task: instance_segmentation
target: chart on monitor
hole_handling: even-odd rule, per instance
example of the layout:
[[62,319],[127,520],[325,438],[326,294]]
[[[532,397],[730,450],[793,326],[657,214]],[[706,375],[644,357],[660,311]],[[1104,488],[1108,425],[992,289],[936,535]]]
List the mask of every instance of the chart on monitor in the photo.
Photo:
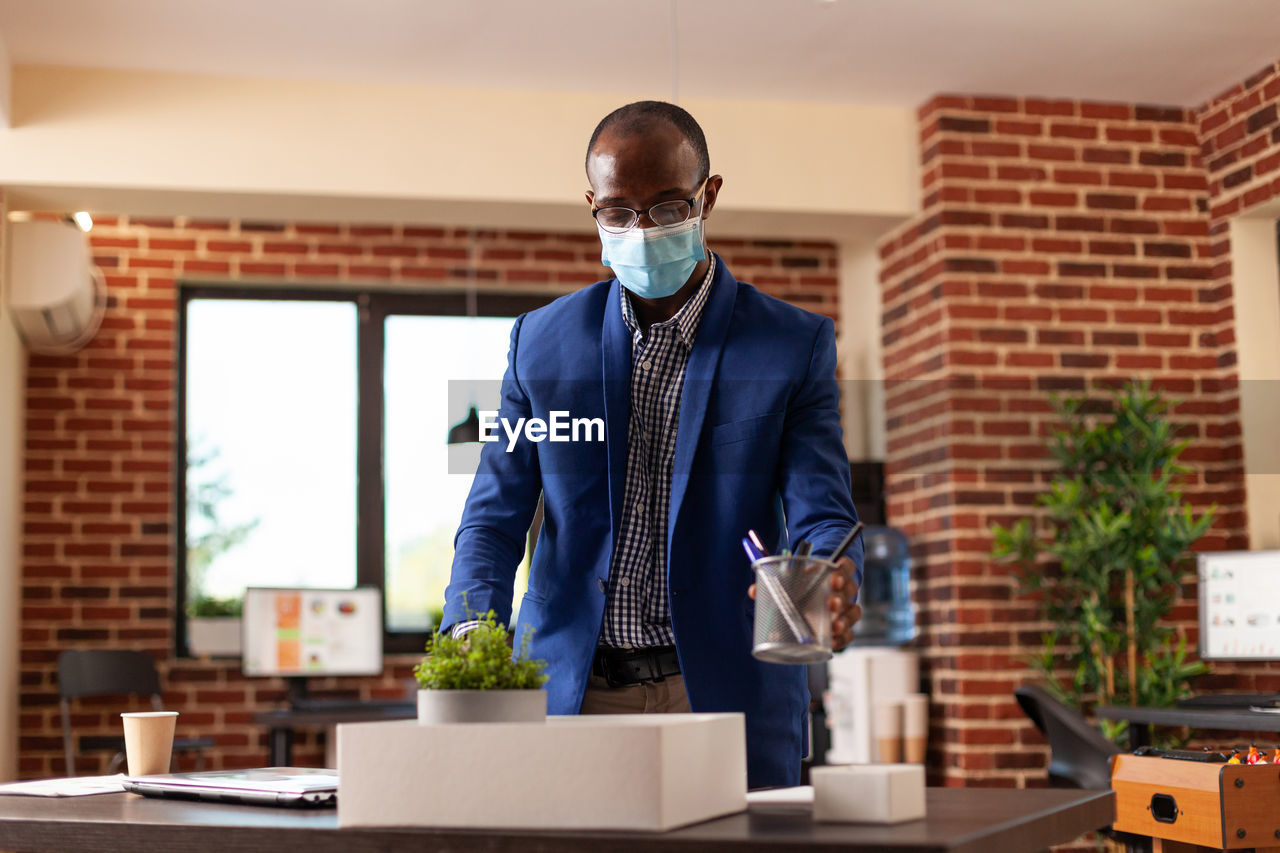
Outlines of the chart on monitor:
[[1201,657],[1207,660],[1280,660],[1280,551],[1202,553],[1198,558],[1200,645]]
[[243,672],[249,676],[348,676],[381,674],[382,669],[382,605],[380,591],[375,588],[338,589],[268,588],[248,588],[245,594],[243,610]]

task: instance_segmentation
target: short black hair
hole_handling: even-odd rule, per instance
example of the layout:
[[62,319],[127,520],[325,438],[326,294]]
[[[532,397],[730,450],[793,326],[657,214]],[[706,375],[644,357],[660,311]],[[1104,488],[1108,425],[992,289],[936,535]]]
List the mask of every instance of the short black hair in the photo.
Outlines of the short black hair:
[[646,100],[631,103],[614,110],[603,118],[596,127],[589,142],[584,163],[588,161],[600,136],[607,130],[613,130],[625,134],[635,133],[646,129],[659,120],[674,126],[693,148],[701,174],[704,179],[710,175],[709,151],[703,131],[691,114],[677,105],[661,101]]

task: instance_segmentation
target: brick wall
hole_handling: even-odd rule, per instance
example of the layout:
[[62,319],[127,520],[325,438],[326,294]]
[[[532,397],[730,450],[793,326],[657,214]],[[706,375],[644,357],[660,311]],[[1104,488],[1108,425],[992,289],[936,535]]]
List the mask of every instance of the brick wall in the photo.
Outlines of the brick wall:
[[[1195,111],[1176,108],[988,97],[939,96],[919,109],[923,213],[881,244],[887,410],[889,517],[912,535],[926,668],[933,696],[931,763],[936,780],[947,785],[1042,786],[1047,751],[1012,699],[1012,690],[1029,677],[1024,657],[1039,645],[1041,626],[1034,603],[1019,595],[1009,569],[991,562],[989,526],[1027,515],[1051,473],[1043,437],[1054,427],[1048,392],[1081,390],[1094,380],[1147,377],[1182,403],[1174,415],[1191,444],[1183,459],[1195,469],[1186,484],[1186,497],[1199,508],[1218,503],[1217,523],[1199,546],[1208,549],[1247,547],[1229,288],[1224,287],[1215,258],[1221,243],[1210,234],[1209,195]],[[1195,603],[1183,600],[1173,617],[1195,639]]]
[[[1208,181],[1209,209],[1208,225],[1211,266],[1210,290],[1216,303],[1226,307],[1220,313],[1215,331],[1223,347],[1223,364],[1235,364],[1232,304],[1235,285],[1232,272],[1229,222],[1233,218],[1247,215],[1280,198],[1280,63],[1273,63],[1210,101],[1196,111],[1201,157]],[[1280,692],[1280,666],[1216,663],[1213,674],[1204,680],[1205,687],[1260,692]]]
[[[604,277],[596,236],[464,230],[409,226],[197,221],[98,216],[91,237],[96,261],[106,274],[111,302],[101,331],[85,350],[68,357],[30,356],[28,367],[23,535],[19,776],[26,778],[63,773],[55,672],[58,651],[78,647],[138,648],[156,656],[166,688],[166,706],[180,711],[179,735],[217,737],[209,766],[253,766],[266,762],[265,733],[250,722],[253,712],[277,706],[284,694],[281,680],[242,678],[237,661],[173,659],[176,353],[176,286],[180,281],[373,284],[408,289],[456,286],[469,278],[496,289],[550,288],[567,291]],[[713,241],[736,275],[779,297],[834,317],[837,309],[836,250],[831,244],[761,240]],[[391,656],[382,678],[316,680],[315,691],[383,698],[398,696],[416,658]],[[81,736],[117,733],[119,712],[132,706],[113,700],[79,703],[72,722]],[[317,765],[324,759],[321,735],[309,731],[296,742],[295,763]],[[103,772],[108,754],[88,754],[77,762],[79,772]]]

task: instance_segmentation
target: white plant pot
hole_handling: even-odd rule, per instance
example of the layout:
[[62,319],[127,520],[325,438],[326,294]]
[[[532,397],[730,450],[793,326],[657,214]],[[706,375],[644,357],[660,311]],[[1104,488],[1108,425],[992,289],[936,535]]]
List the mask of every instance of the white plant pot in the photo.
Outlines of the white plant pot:
[[239,656],[242,652],[241,629],[241,619],[237,617],[192,617],[187,619],[187,644],[189,652],[194,655],[229,656]]
[[546,718],[547,692],[541,689],[495,690],[418,690],[418,723],[424,725],[471,723],[543,722]]

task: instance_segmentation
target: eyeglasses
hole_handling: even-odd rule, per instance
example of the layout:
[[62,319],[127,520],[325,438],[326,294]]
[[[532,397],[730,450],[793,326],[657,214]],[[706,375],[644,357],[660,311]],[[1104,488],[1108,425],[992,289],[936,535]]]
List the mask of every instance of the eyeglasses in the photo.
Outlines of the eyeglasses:
[[646,211],[614,206],[598,208],[593,208],[592,215],[603,230],[609,233],[620,234],[631,230],[639,221],[641,215],[646,215],[657,226],[667,226],[680,224],[688,220],[692,214],[698,198],[703,192],[707,182],[705,178],[692,198],[665,201],[654,205]]

